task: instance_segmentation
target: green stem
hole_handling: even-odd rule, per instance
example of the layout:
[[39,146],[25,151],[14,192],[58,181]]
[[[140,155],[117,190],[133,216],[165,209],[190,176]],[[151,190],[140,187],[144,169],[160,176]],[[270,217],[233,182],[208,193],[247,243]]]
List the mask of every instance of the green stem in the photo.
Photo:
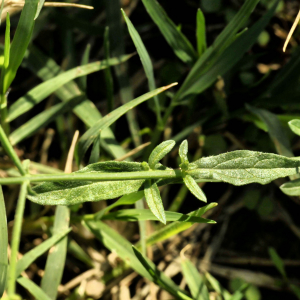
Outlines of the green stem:
[[21,233],[22,223],[25,206],[27,191],[27,187],[30,181],[24,181],[21,187],[14,220],[13,232],[12,233],[11,252],[10,265],[8,277],[7,290],[8,295],[10,298],[15,294],[16,282],[16,273],[17,257],[19,248]]
[[[0,141],[2,145],[2,146],[5,150],[18,169],[22,176],[23,174],[23,177],[26,173],[23,167],[19,158],[13,148],[9,141],[9,140],[2,127],[0,125]],[[2,119],[2,114],[1,116],[1,121]]]
[[0,178],[0,184],[20,184],[26,181],[35,182],[58,181],[104,181],[127,180],[150,179],[169,179],[182,178],[182,174],[180,170],[168,170],[162,171],[156,170],[158,171],[151,171],[129,172],[108,173],[90,174],[81,174],[77,173],[65,174],[61,174],[35,175],[10,178]]

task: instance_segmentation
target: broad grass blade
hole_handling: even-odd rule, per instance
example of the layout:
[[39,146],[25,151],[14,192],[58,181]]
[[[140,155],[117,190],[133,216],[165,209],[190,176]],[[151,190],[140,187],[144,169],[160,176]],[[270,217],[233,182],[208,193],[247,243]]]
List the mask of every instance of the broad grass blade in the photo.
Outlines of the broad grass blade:
[[35,116],[17,129],[8,137],[12,145],[16,145],[21,141],[29,137],[35,133],[40,129],[45,127],[59,116],[65,113],[73,110],[74,108],[85,100],[85,97],[82,95],[69,100],[68,102],[59,103],[52,107]]
[[34,261],[48,250],[59,241],[67,234],[72,230],[70,228],[66,230],[64,230],[54,235],[36,247],[25,254],[17,263],[17,267],[16,276],[20,276],[22,272],[26,270]]
[[10,54],[10,62],[5,75],[4,84],[3,90],[6,92],[16,75],[18,69],[21,64],[30,41],[34,26],[34,19],[36,12],[39,0],[26,0],[21,15],[14,37],[11,45]]
[[92,127],[87,131],[85,133],[80,139],[78,143],[78,162],[81,161],[85,153],[92,143],[99,132],[107,128],[123,115],[134,107],[162,92],[173,86],[174,84],[165,87],[159,88],[153,91],[147,93],[131,101],[116,109],[108,115],[100,120]]
[[156,24],[168,43],[171,47],[177,56],[184,62],[190,65],[194,63],[197,58],[196,52],[191,44],[185,36],[178,30],[176,26],[173,22],[168,16],[164,10],[156,0],[142,0],[143,3],[148,13]]
[[108,61],[100,61],[88,64],[83,66],[77,67],[58,75],[53,78],[46,81],[42,83],[30,91],[24,96],[18,100],[10,107],[7,121],[11,121],[32,108],[50,95],[54,92],[59,88],[76,78],[102,70],[106,68],[110,65],[113,65],[121,63],[129,59],[133,55],[127,55],[117,58],[113,58]]
[[[131,244],[119,234],[107,225],[100,221],[84,221],[87,227],[103,244],[106,247],[110,250],[115,252],[120,258],[130,265],[130,267],[142,276],[151,281],[153,281],[153,277],[149,273],[144,267],[136,256]],[[164,288],[169,288],[178,298],[178,292],[182,292],[176,284],[172,280],[162,273],[163,272],[158,271],[160,278],[161,282],[164,284]],[[146,257],[147,264],[153,269],[156,269],[155,265],[149,260]]]
[[27,290],[35,299],[40,300],[50,300],[53,298],[51,298],[38,286],[32,281],[30,279],[23,277],[19,277],[17,280],[17,282]]
[[164,209],[162,201],[159,190],[156,184],[157,183],[154,183],[150,180],[146,180],[144,186],[144,192],[146,201],[150,209],[153,214],[158,220],[164,224],[166,224],[166,218]]
[[[45,55],[35,47],[31,46],[28,54],[26,58],[26,66],[35,74],[45,81],[50,79],[54,77],[58,74],[62,72],[61,68],[56,64],[54,60],[50,58]],[[86,98],[79,106],[75,107],[74,112],[88,127],[92,127],[102,116],[96,107],[91,101]],[[114,135],[110,128],[108,128],[102,132],[101,137],[101,146],[109,153],[116,158],[121,157],[127,153],[124,150],[118,143],[115,139]],[[74,81],[70,81],[70,82],[55,91],[55,93],[62,102],[66,102],[73,98],[78,96],[83,95],[78,86]]]
[[[49,252],[46,264],[45,269],[44,275],[41,282],[41,287],[43,291],[47,294],[50,299],[55,300],[57,297],[58,287],[61,282],[62,277],[65,265],[66,256],[67,252],[67,245],[68,239],[66,235],[55,245],[52,248]],[[68,207],[62,206],[57,206],[55,213],[55,217],[53,231],[54,235],[58,234],[62,231],[68,230],[69,226],[70,215],[70,211]]]
[[197,49],[199,57],[205,52],[207,48],[206,37],[206,29],[205,18],[203,13],[200,8],[197,12],[196,25],[196,31],[197,45]]
[[6,285],[7,274],[8,260],[7,248],[8,246],[8,239],[7,222],[5,205],[4,198],[2,190],[2,188],[0,185],[0,298],[1,298],[4,292]]
[[[132,23],[123,10],[121,10],[127,25],[128,29],[128,30],[136,48],[139,56],[141,60],[148,82],[149,90],[151,91],[156,89],[156,86],[154,77],[153,66],[149,55],[139,34]],[[161,122],[160,107],[159,101],[156,95],[153,99],[154,99],[156,114],[158,123],[159,122]]]
[[286,133],[281,124],[277,116],[274,114],[264,109],[255,108],[255,107],[248,105],[246,105],[247,109],[261,119],[266,125],[268,129],[269,134],[279,154],[282,155],[289,157],[293,157],[294,156],[291,148],[289,140],[287,137]]
[[187,284],[192,295],[194,300],[208,300],[210,299],[207,287],[206,286],[201,275],[200,276],[199,272],[189,259],[185,258],[184,257],[181,261],[182,271]]

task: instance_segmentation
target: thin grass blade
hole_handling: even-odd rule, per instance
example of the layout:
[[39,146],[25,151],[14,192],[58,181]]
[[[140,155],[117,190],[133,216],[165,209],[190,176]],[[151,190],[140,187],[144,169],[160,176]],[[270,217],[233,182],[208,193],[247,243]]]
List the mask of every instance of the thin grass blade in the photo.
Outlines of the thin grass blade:
[[[89,43],[86,47],[81,60],[81,65],[83,66],[88,64],[89,63],[90,51],[91,46]],[[78,83],[80,88],[84,91],[86,91],[87,85],[87,76],[85,75],[83,76],[78,78]],[[107,64],[109,64],[109,61],[106,61]],[[108,67],[109,69],[109,66]]]
[[203,13],[200,8],[197,12],[196,27],[196,31],[197,45],[197,49],[199,57],[205,52],[207,48],[206,37],[206,29],[205,18]]
[[38,286],[32,281],[30,279],[23,277],[19,277],[17,280],[17,282],[27,290],[34,298],[34,299],[41,300],[51,300],[51,298]]
[[45,0],[39,0],[39,3],[37,9],[36,14],[34,18],[35,21],[38,17],[42,9],[45,2]]

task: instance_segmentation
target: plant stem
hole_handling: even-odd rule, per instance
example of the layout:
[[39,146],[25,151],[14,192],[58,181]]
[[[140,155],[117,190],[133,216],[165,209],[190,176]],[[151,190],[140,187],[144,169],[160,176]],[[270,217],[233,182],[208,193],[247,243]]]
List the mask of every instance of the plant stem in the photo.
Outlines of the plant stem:
[[14,220],[13,232],[12,233],[11,252],[10,265],[8,278],[7,289],[8,296],[11,298],[15,293],[16,281],[16,273],[17,257],[19,248],[21,232],[23,216],[25,207],[25,204],[27,192],[27,187],[29,183],[29,181],[24,181],[21,187]]
[[[2,127],[0,125],[0,141],[3,147],[18,169],[22,176],[23,174],[23,177],[26,173],[23,167],[19,158],[13,148],[9,141],[9,140]],[[1,121],[2,119],[2,113],[1,115]],[[24,182],[23,180],[22,182]]]

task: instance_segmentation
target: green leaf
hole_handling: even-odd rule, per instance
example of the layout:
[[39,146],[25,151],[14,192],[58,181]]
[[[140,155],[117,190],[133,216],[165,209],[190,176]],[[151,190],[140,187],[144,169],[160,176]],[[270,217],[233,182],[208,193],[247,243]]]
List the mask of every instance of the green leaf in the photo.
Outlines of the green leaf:
[[95,140],[93,144],[93,145],[91,153],[89,160],[89,164],[97,163],[99,161],[100,155],[100,146],[101,134],[99,134],[97,138]]
[[[191,227],[194,223],[192,222],[174,222],[170,224],[157,231],[147,238],[147,246],[149,246],[157,243],[158,242],[163,241]],[[217,203],[211,203],[195,211],[188,214],[190,216],[192,216],[201,217],[204,213],[218,205]],[[217,223],[213,220],[209,220],[205,223],[213,224]]]
[[150,168],[154,170],[157,163],[167,154],[171,151],[175,144],[175,141],[171,140],[169,140],[163,142],[153,149],[148,161],[149,163]]
[[38,286],[32,281],[30,279],[23,277],[19,277],[17,280],[17,282],[27,290],[34,298],[34,299],[41,300],[51,300],[51,298]]
[[193,299],[198,300],[208,300],[210,299],[209,295],[208,290],[199,272],[196,268],[192,263],[191,261],[186,258],[185,258],[181,260],[182,271],[187,284],[193,297]]
[[284,278],[287,278],[287,276],[285,271],[284,264],[282,260],[278,254],[277,253],[275,249],[271,247],[269,247],[268,252],[269,250],[269,254],[273,262],[277,269]]
[[25,4],[22,10],[21,16],[18,25],[11,45],[10,54],[10,62],[5,75],[3,90],[6,92],[8,89],[11,83],[14,79],[16,75],[18,69],[21,64],[31,38],[34,26],[34,17],[36,13],[38,2],[40,0],[25,0]]
[[39,3],[37,9],[36,14],[34,18],[35,21],[38,17],[43,7],[45,0],[39,0]]
[[16,277],[20,276],[22,272],[26,270],[34,261],[48,250],[59,241],[67,234],[73,229],[70,228],[65,230],[64,230],[54,235],[45,241],[28,252],[17,262],[17,266]]
[[[35,47],[31,46],[26,58],[26,67],[30,69],[34,74],[38,76],[45,81],[50,79],[56,76],[62,72],[61,68],[57,65],[55,61],[45,55]],[[86,98],[81,104],[74,108],[74,113],[89,127],[93,126],[102,116],[96,107],[91,101]],[[124,150],[115,139],[114,135],[110,128],[108,128],[102,132],[101,137],[101,146],[109,153],[116,158],[120,157],[126,154]],[[77,96],[83,95],[75,81],[71,81],[55,91],[55,95],[63,102],[67,102],[71,99]]]
[[150,180],[146,180],[144,186],[144,192],[147,204],[152,212],[157,218],[160,221],[164,224],[166,224],[166,218],[164,209],[162,201],[159,190],[156,184],[157,183],[154,183]]
[[122,205],[130,205],[135,203],[140,200],[144,197],[144,191],[138,191],[140,192],[136,192],[126,195],[122,196],[119,200],[112,204],[106,207],[97,213],[95,217],[96,220],[102,219],[103,216],[113,208]]
[[300,120],[296,119],[293,120],[289,122],[288,123],[288,124],[290,128],[295,134],[300,136]]
[[105,172],[134,172],[143,171],[142,164],[137,162],[113,161],[109,161],[105,162],[100,162],[92,164],[91,164],[80,170],[73,173],[84,173]]
[[225,299],[223,300],[229,300],[231,298],[231,294],[224,288],[223,287],[217,279],[213,277],[210,273],[206,272],[205,275],[205,277],[212,287],[214,291],[215,291]]
[[195,180],[189,175],[185,175],[183,178],[183,180],[186,186],[194,196],[198,198],[198,199],[202,201],[207,202],[207,199],[204,193]]
[[[3,96],[6,92],[4,89],[4,80],[7,69],[9,65],[10,57],[10,47],[11,49],[10,40],[10,26],[11,28],[10,22],[10,18],[8,13],[7,12],[6,23],[5,37],[4,52],[4,62],[2,67],[1,76],[0,86],[1,88],[0,92]],[[1,5],[3,5],[4,1],[3,0]]]
[[243,185],[256,182],[262,184],[266,184],[278,178],[289,176],[299,173],[300,160],[274,154],[243,150],[238,150],[214,156],[206,157],[189,164],[189,170],[186,172],[195,179],[212,179],[219,180],[230,183],[234,185]]
[[4,198],[2,190],[2,188],[0,185],[0,298],[1,298],[3,294],[5,289],[7,276],[8,258],[7,248],[8,246],[8,239],[7,222],[5,205]]
[[[123,10],[122,8],[121,10],[125,20],[131,37],[133,41],[136,48],[138,54],[141,60],[148,82],[149,90],[151,91],[156,89],[153,67],[150,57],[147,51],[139,34]],[[158,122],[161,122],[160,109],[159,101],[156,95],[154,98],[155,108]]]
[[239,11],[237,15],[218,37],[212,46],[201,56],[193,67],[186,79],[175,96],[177,102],[200,93],[209,87],[216,81],[218,77],[223,75],[231,69],[242,57],[245,53],[256,41],[258,36],[270,20],[274,13],[275,7],[269,11],[246,32],[243,33],[236,38],[236,34],[241,27],[249,17],[259,0],[248,0]]
[[43,205],[65,205],[67,206],[82,203],[89,201],[96,201],[112,199],[138,191],[142,186],[145,180],[125,180],[121,181],[115,181],[93,182],[86,181],[76,182],[47,182],[37,186],[33,190],[37,195],[27,195],[28,199],[36,203]]
[[[133,221],[148,220],[152,220],[156,221],[158,219],[157,218],[150,210],[146,209],[126,209],[124,210],[119,210],[115,212],[109,213],[102,217],[102,220],[114,220]],[[175,212],[167,211],[165,211],[165,215],[166,221],[190,222],[197,223],[210,223],[211,220],[205,219],[200,217],[187,215]],[[216,222],[212,221],[211,223],[213,224]]]
[[181,144],[179,148],[179,154],[181,161],[182,164],[187,164],[189,163],[187,155],[188,151],[188,144],[187,140],[184,140]]
[[[144,267],[136,256],[134,251],[133,251],[131,243],[129,242],[119,234],[107,225],[100,221],[85,221],[84,223],[87,227],[103,244],[106,247],[110,250],[113,251],[125,262],[130,265],[130,267],[138,273],[143,277],[153,282],[153,277],[149,273]],[[178,292],[182,292],[178,286],[168,277],[157,269],[157,273],[160,277],[160,279],[163,284],[164,288],[166,288],[173,293],[175,293],[175,297],[179,298],[178,296]],[[146,262],[151,268],[155,270],[156,268],[153,262],[146,258],[145,257]]]
[[85,133],[80,139],[78,143],[78,161],[81,161],[85,153],[89,147],[93,142],[99,132],[107,128],[117,120],[123,115],[134,107],[162,92],[173,86],[174,84],[165,87],[159,88],[151,92],[149,92],[127,103],[116,109],[112,112],[100,120],[92,127],[87,131]]
[[40,129],[45,127],[59,116],[65,113],[74,109],[74,108],[85,100],[85,97],[82,95],[69,100],[68,102],[59,103],[35,116],[17,129],[8,137],[12,145],[15,145],[26,138],[30,137]]
[[102,70],[106,68],[111,65],[115,65],[123,62],[129,59],[133,55],[126,55],[119,58],[113,58],[108,61],[100,61],[77,67],[58,75],[53,78],[46,81],[34,88],[30,91],[24,96],[19,99],[10,107],[7,120],[9,122],[26,112],[32,108],[50,95],[58,89],[67,83],[76,78]]
[[176,26],[156,0],[142,0],[143,3],[148,13],[156,24],[163,35],[177,56],[184,62],[191,65],[195,61],[197,57],[195,51],[193,47],[186,37],[178,30]]
[[254,114],[260,118],[267,126],[270,136],[273,141],[278,153],[285,156],[292,157],[294,156],[292,152],[290,144],[285,131],[284,130],[277,116],[274,114],[268,111],[263,109],[259,109],[246,104],[247,109]]
[[[83,66],[88,64],[89,62],[90,54],[90,50],[91,46],[89,43],[86,47],[81,60],[81,65]],[[86,75],[78,78],[78,83],[80,88],[84,91],[86,91],[87,87],[87,75]],[[109,60],[106,60],[106,63],[109,65]],[[110,67],[110,66],[104,69],[104,70]]]
[[200,8],[197,12],[196,26],[196,30],[197,46],[198,53],[199,57],[205,52],[207,48],[206,37],[206,31],[205,18],[203,13]]
[[286,194],[290,196],[300,196],[300,179],[296,179],[296,180],[291,181],[283,184],[283,185],[280,186],[281,191]]
[[182,299],[188,299],[192,300],[192,299],[183,294],[184,298],[180,297],[181,296],[178,292],[180,291],[174,289],[168,285],[162,280],[163,276],[163,273],[152,264],[140,253],[138,249],[133,246],[132,247],[134,252],[136,256],[139,261],[143,266],[148,273],[152,278],[153,282],[154,282],[158,285],[172,294],[177,298]]

